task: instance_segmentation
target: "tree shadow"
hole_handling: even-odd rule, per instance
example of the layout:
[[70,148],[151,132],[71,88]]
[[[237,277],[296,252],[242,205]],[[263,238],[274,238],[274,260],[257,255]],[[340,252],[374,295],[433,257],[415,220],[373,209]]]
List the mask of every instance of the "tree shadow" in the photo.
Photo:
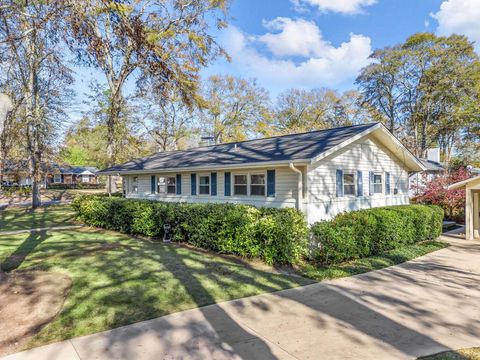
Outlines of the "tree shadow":
[[50,237],[46,231],[32,231],[24,241],[17,247],[15,251],[8,256],[0,265],[0,269],[6,272],[9,272],[18,269],[22,264],[27,256],[33,252],[38,245]]

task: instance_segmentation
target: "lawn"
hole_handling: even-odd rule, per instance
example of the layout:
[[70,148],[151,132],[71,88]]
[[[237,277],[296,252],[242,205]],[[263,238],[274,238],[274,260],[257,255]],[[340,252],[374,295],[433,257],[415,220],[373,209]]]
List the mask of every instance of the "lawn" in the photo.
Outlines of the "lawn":
[[0,263],[4,270],[42,270],[66,273],[73,279],[73,285],[68,295],[62,312],[33,338],[28,346],[37,346],[51,342],[96,332],[212,303],[304,285],[313,282],[304,278],[275,273],[264,268],[258,268],[234,258],[222,257],[176,245],[137,239],[122,234],[92,229],[78,229],[50,232],[41,232],[11,236],[0,236]]
[[462,349],[455,351],[449,351],[429,356],[418,358],[424,360],[480,360],[480,347],[475,347],[477,348]]
[[350,276],[395,265],[424,255],[431,252],[444,248],[448,246],[447,242],[433,241],[427,241],[406,246],[398,249],[392,250],[376,256],[368,257],[336,265],[325,266],[310,264],[305,264],[298,269],[299,273],[303,276],[319,281]]
[[49,207],[42,207],[35,210],[25,207],[10,208],[5,210],[0,210],[0,232],[9,231],[56,226],[74,225],[74,210],[69,206],[51,206]]

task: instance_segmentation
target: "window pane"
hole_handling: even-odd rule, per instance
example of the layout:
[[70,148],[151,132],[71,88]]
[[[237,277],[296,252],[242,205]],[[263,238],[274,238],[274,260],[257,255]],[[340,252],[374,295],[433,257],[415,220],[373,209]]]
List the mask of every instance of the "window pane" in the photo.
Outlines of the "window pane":
[[265,175],[261,174],[257,174],[255,175],[251,175],[251,184],[254,185],[254,184],[263,185],[265,184]]
[[209,186],[207,185],[200,185],[199,188],[199,193],[202,195],[208,195],[209,193]]
[[208,185],[210,184],[210,180],[209,176],[200,176],[200,185]]
[[374,175],[374,183],[377,184],[381,184],[382,182],[382,176],[380,175]]
[[354,175],[352,174],[344,174],[344,185],[354,185]]
[[237,195],[247,195],[247,186],[245,185],[235,185],[234,188],[234,194]]
[[168,177],[167,180],[167,184],[170,185],[175,185],[176,183],[176,178],[174,177]]
[[382,184],[375,184],[374,187],[374,193],[380,193],[384,192],[382,190]]
[[263,185],[252,185],[251,188],[251,195],[257,195],[264,196],[265,194],[265,186]]
[[242,184],[246,185],[247,183],[247,175],[235,175],[234,178],[234,183],[237,184]]
[[355,185],[344,185],[344,195],[355,195]]

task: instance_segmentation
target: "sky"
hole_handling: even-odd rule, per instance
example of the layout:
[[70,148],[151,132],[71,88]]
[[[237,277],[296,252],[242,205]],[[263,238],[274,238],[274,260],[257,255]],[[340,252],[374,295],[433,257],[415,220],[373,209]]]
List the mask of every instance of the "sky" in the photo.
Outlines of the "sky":
[[[370,63],[369,56],[373,50],[401,43],[412,33],[428,31],[439,35],[464,34],[472,41],[477,41],[476,49],[480,54],[480,0],[231,0],[228,28],[221,31],[213,31],[215,38],[227,51],[232,58],[231,62],[219,59],[201,72],[203,78],[216,74],[228,74],[249,79],[256,79],[258,85],[268,90],[273,98],[286,89],[293,88],[309,89],[323,87],[328,87],[342,92],[354,88],[354,82],[361,69]],[[88,69],[77,69],[77,91],[80,103],[84,92],[88,91],[88,84],[92,78],[102,81],[102,74]]]

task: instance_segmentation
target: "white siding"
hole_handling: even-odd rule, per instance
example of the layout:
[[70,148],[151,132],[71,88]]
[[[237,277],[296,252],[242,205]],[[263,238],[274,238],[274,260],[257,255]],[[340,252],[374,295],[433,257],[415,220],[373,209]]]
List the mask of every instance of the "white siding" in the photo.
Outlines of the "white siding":
[[[138,198],[174,202],[218,202],[241,203],[249,204],[260,207],[295,207],[297,195],[297,174],[293,172],[290,168],[283,166],[284,167],[245,169],[239,170],[211,171],[217,173],[217,196],[207,195],[198,195],[199,175],[209,175],[211,172],[200,171],[196,172],[197,178],[197,195],[191,195],[191,172],[165,173],[160,173],[140,175],[132,175],[126,176],[127,192],[126,197],[131,198]],[[233,196],[233,178],[234,174],[265,173],[270,169],[276,169],[276,197],[256,196]],[[151,194],[151,176],[176,176],[177,173],[182,175],[182,195],[164,194]],[[224,171],[231,172],[232,196],[224,196]],[[132,192],[132,180],[134,176],[138,176],[138,193]]]
[[[341,212],[373,207],[404,204],[408,204],[408,171],[402,166],[401,161],[393,156],[382,146],[369,138],[364,138],[347,146],[338,152],[313,164],[309,168],[307,178],[308,187],[307,214],[309,223],[324,219],[328,219]],[[351,171],[355,173],[358,170],[362,171],[363,187],[363,197],[349,196],[336,197],[336,169],[341,169],[345,172]],[[385,174],[385,172],[390,172],[391,195],[385,195],[385,176],[383,176],[383,194],[369,195],[369,171]],[[394,196],[394,188],[398,193]]]

